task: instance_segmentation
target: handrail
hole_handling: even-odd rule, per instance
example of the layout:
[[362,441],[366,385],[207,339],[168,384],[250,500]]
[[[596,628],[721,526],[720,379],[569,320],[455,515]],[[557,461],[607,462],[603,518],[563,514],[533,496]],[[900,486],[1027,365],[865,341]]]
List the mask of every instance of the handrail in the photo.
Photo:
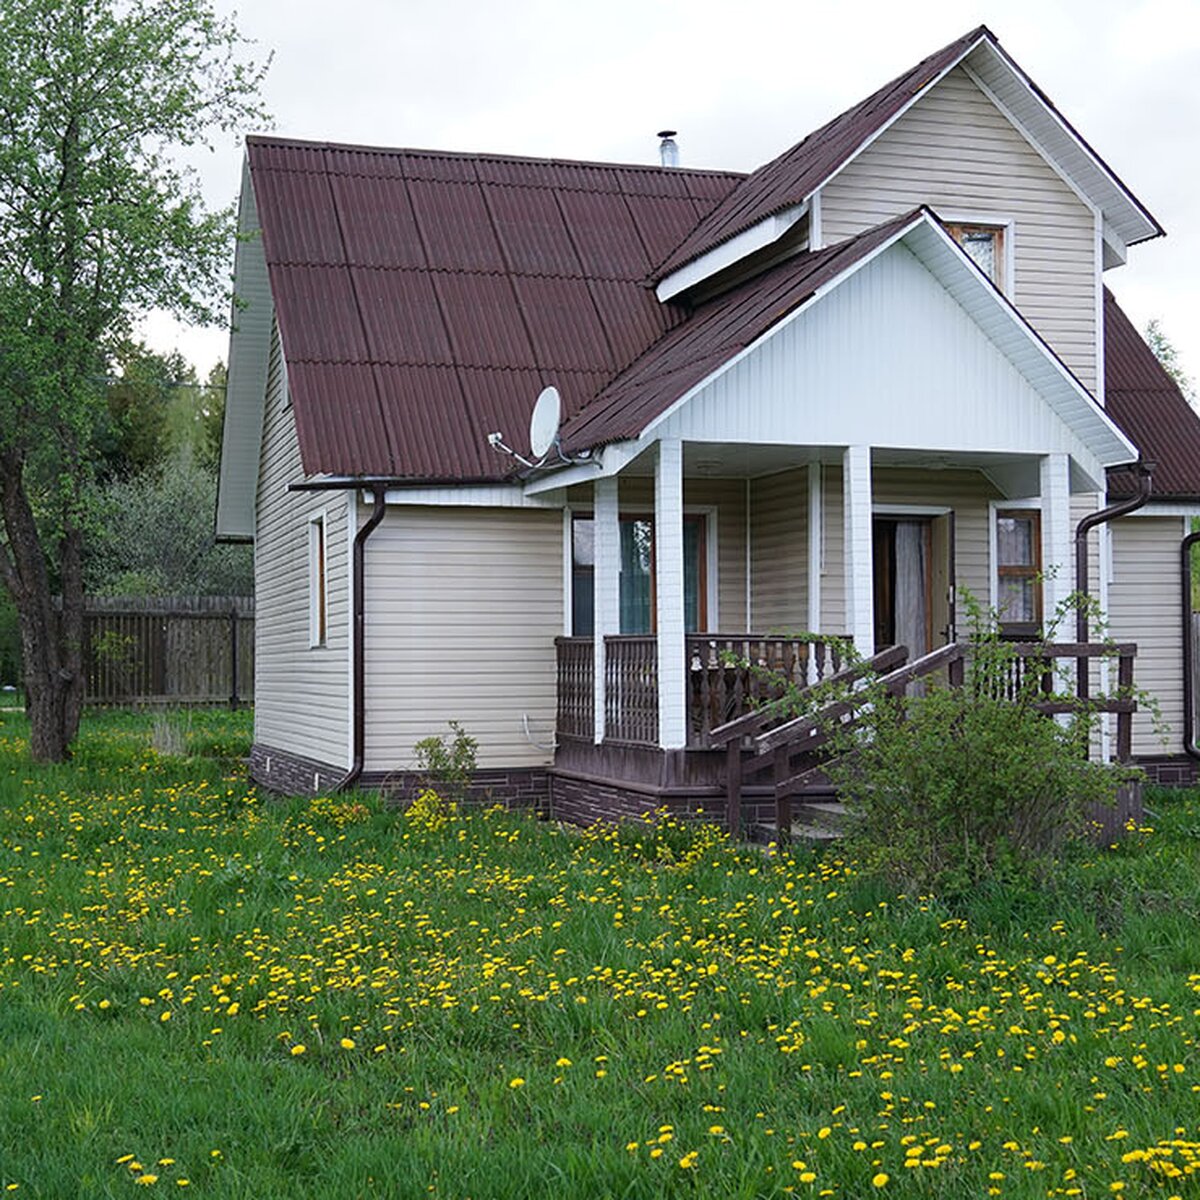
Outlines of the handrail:
[[[903,646],[892,646],[868,659],[844,668],[835,674],[819,682],[819,687],[826,688],[851,683],[860,678],[869,670],[885,671],[907,660],[907,648]],[[776,702],[769,702],[761,707],[712,730],[709,736],[714,745],[723,745],[730,741],[753,733],[764,725],[780,716]]]

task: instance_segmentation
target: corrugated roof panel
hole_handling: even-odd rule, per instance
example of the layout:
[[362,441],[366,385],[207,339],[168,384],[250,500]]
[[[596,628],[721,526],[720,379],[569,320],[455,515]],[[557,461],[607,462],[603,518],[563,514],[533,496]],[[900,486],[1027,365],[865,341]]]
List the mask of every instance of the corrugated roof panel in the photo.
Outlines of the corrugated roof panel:
[[[1106,288],[1104,298],[1106,411],[1140,450],[1143,458],[1156,464],[1151,498],[1200,499],[1200,418]],[[1116,497],[1135,493],[1137,487],[1135,474],[1117,469],[1108,473],[1108,491]]]
[[[485,370],[470,368],[459,368],[458,374],[463,394],[468,404],[477,415],[476,425],[486,432],[501,431],[507,445],[524,456],[529,456],[528,431],[530,418],[535,400],[545,386],[555,385],[565,394],[571,385],[569,377],[548,370]],[[501,452],[494,451],[485,444],[480,452],[482,465],[495,474],[506,474],[517,467],[512,459]]]
[[446,322],[456,363],[466,366],[501,368],[535,368],[538,364],[509,278],[504,276],[442,273],[434,273],[433,281]]
[[430,272],[373,268],[351,268],[370,359],[378,363],[452,365],[454,358]]
[[588,286],[592,299],[618,363],[626,365],[665,332],[684,318],[683,310],[673,305],[662,305],[649,288],[623,281],[589,280]]
[[657,196],[626,196],[626,203],[651,261],[658,262],[678,244],[679,237],[678,230],[696,219],[696,210],[693,202],[687,195],[676,198]]
[[[481,429],[474,418],[471,405],[465,402],[455,368],[448,367],[376,365],[374,371],[382,413],[395,445],[395,474],[422,477],[436,477],[444,474],[447,460],[456,463],[465,477],[478,479],[484,472],[482,457],[486,450],[486,430]],[[454,414],[458,419],[446,420],[447,414]]]
[[404,267],[425,267],[427,262],[408,197],[406,183],[401,178],[335,175],[329,177],[345,244],[345,252],[349,263],[371,266]]
[[321,143],[300,143],[252,136],[247,138],[247,151],[252,171],[280,169],[295,172],[305,171],[319,173],[325,170],[325,146]]
[[511,271],[522,274],[547,274],[582,277],[583,269],[570,237],[554,193],[547,189],[519,188],[496,186],[487,189],[485,195],[502,249]]
[[543,366],[571,370],[614,371],[622,364],[617,361],[609,344],[601,321],[593,306],[587,283],[582,279],[515,277],[513,284],[533,345],[536,361]]
[[297,171],[265,170],[255,171],[252,165],[252,179],[266,254],[271,261],[312,264],[337,264],[345,261],[341,232],[331,203],[329,182],[326,175]]
[[478,185],[437,183],[426,180],[408,180],[408,190],[421,239],[431,265],[447,271],[504,271],[505,265]]
[[287,263],[269,264],[268,268],[276,305],[277,317],[289,368],[293,360],[343,363],[362,361],[367,354],[357,302],[348,268],[332,266],[313,266]]
[[400,155],[396,152],[367,147],[345,146],[328,146],[325,157],[327,171],[334,175],[355,178],[399,179],[404,177],[403,166]]
[[448,152],[406,150],[396,152],[408,180],[421,180],[433,182],[459,182],[476,183],[475,156]]
[[387,430],[381,417],[371,367],[361,363],[313,363],[289,361],[288,378],[304,470],[308,475],[320,473],[343,474],[347,462],[354,462],[354,474],[390,475],[393,470]]
[[579,254],[585,273],[592,278],[618,278],[642,280],[647,275],[651,264],[641,245],[624,197],[618,193],[591,193],[571,191],[560,193],[560,201],[572,239]]

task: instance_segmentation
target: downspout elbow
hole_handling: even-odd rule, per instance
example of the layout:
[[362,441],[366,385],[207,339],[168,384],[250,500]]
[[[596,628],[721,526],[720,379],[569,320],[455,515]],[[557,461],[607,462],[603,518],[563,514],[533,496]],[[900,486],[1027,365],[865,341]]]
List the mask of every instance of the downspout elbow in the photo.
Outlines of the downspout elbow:
[[[1087,597],[1089,581],[1088,534],[1093,528],[1134,512],[1143,506],[1150,498],[1155,464],[1140,459],[1132,466],[1137,476],[1138,488],[1135,495],[1087,515],[1078,523],[1075,533],[1075,588],[1079,601],[1076,606],[1076,641],[1083,645],[1089,639],[1089,624],[1087,607],[1083,600]],[[1077,661],[1077,695],[1085,700],[1089,694],[1088,660],[1080,657]]]

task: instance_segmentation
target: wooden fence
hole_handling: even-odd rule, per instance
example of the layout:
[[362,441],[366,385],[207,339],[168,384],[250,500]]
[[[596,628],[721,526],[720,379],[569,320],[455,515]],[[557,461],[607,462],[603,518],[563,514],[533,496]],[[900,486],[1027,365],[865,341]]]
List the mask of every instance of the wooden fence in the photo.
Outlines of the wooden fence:
[[197,705],[226,704],[234,708],[253,701],[254,601],[249,597],[88,597],[85,626],[86,703],[96,705]]

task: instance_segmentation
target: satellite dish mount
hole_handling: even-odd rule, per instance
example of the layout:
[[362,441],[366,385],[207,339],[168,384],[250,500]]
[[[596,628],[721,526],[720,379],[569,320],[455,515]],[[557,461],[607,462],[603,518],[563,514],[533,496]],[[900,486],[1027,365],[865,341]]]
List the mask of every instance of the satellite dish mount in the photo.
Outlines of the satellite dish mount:
[[546,386],[538,395],[531,414],[529,428],[529,443],[532,461],[522,456],[504,443],[502,432],[489,433],[487,441],[492,448],[510,455],[529,470],[542,469],[553,452],[564,465],[591,458],[590,453],[583,455],[581,459],[573,459],[562,452],[559,435],[562,412],[560,393],[555,386]]

